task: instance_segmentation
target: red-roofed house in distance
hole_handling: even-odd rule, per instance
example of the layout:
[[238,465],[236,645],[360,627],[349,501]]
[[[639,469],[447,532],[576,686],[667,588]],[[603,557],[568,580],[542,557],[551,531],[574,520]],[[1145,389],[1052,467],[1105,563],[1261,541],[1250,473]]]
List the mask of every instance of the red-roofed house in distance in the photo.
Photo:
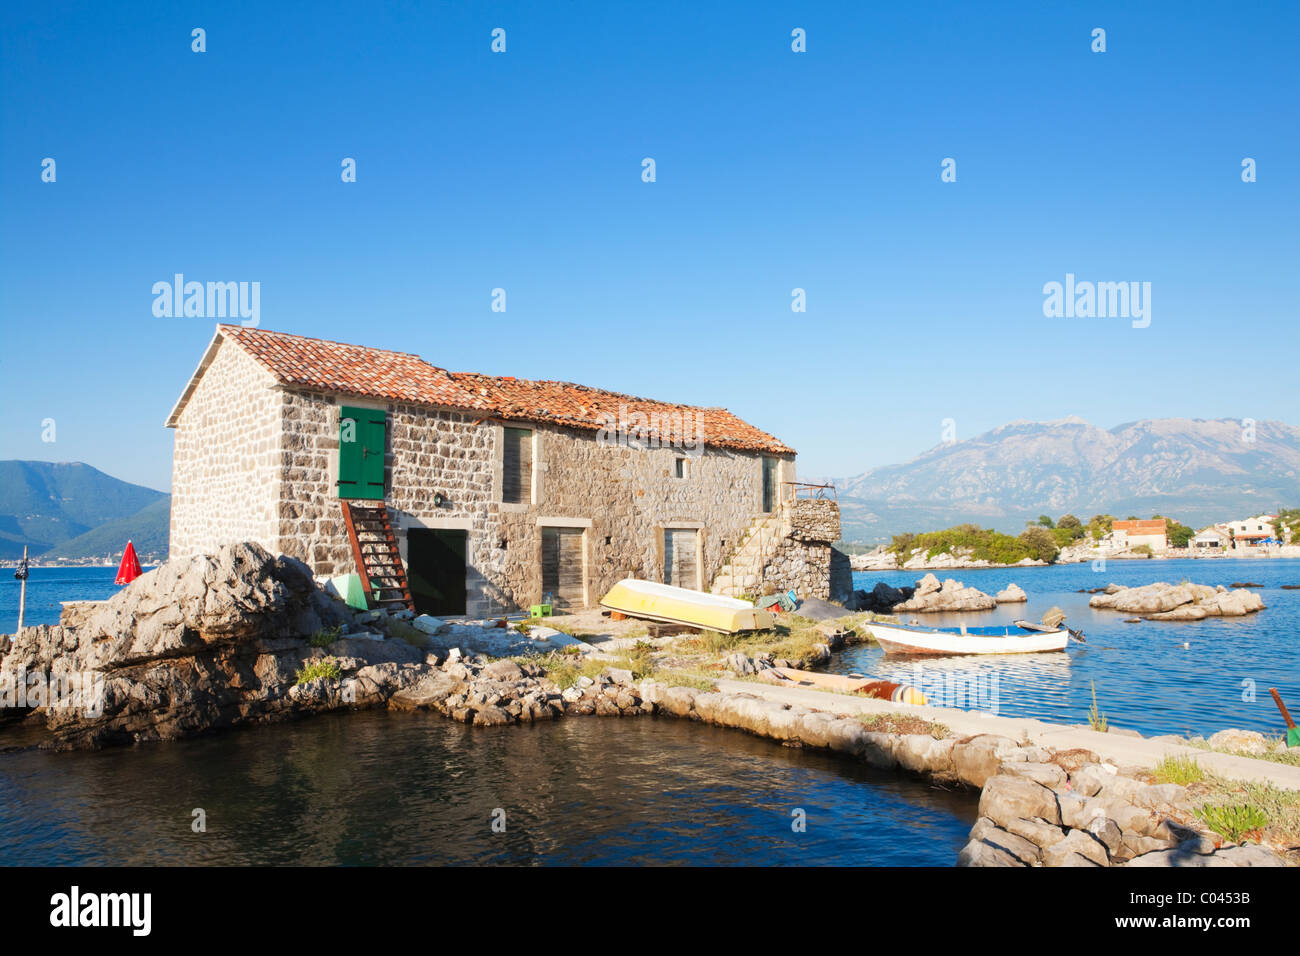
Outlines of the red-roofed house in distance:
[[1167,522],[1165,518],[1145,520],[1117,520],[1113,522],[1111,535],[1113,544],[1117,550],[1126,551],[1144,545],[1149,547],[1153,553],[1163,553],[1168,549]]
[[847,558],[830,546],[839,536],[839,512],[833,497],[798,495],[793,448],[728,411],[646,399],[579,385],[446,371],[413,355],[240,326],[221,324],[166,423],[175,430],[170,557],[208,553],[225,544],[255,540],[272,553],[299,557],[321,576],[370,605],[411,603],[422,614],[481,617],[525,609],[549,596],[557,606],[592,606],[620,578],[636,577],[721,593],[788,591],[844,600],[852,589]]

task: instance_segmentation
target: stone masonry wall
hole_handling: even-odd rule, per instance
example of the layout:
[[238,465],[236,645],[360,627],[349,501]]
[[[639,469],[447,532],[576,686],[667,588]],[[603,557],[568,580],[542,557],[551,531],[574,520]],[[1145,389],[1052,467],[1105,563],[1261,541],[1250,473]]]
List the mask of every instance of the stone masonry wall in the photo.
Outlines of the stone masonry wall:
[[252,540],[273,551],[275,546],[280,452],[277,423],[284,394],[276,389],[274,377],[236,346],[222,343],[179,418],[174,431],[173,474],[169,557],[174,560],[214,551],[221,544]]
[[841,601],[851,594],[851,570],[846,577],[847,559],[830,545],[840,537],[840,515],[837,503],[831,499],[796,498],[787,502],[782,511],[781,529],[782,537],[763,567],[763,580],[770,590],[783,592],[792,589],[802,596]]
[[[593,604],[618,580],[629,575],[662,581],[664,526],[697,527],[703,547],[702,585],[706,587],[745,528],[761,509],[761,455],[709,448],[695,458],[669,448],[645,450],[599,443],[594,432],[523,423],[534,430],[534,475],[532,504],[505,504],[500,501],[500,423],[457,412],[396,404],[369,403],[315,393],[285,393],[279,412],[284,433],[276,532],[278,550],[307,561],[318,575],[353,572],[354,568],[334,484],[337,469],[339,404],[385,408],[388,414],[388,503],[404,547],[406,529],[414,527],[457,528],[468,530],[468,614],[483,617],[540,601],[542,524],[564,524],[585,527],[586,602]],[[793,457],[782,460],[780,480],[794,480]],[[675,478],[675,458],[687,457],[685,478]],[[435,492],[445,497],[440,507],[433,503]]]

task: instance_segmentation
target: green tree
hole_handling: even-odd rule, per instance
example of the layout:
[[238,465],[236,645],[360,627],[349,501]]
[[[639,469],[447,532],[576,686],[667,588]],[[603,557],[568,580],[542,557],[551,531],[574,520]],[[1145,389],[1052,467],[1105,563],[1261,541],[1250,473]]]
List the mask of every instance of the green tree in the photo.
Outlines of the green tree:
[[1056,527],[1061,528],[1082,528],[1082,521],[1072,514],[1065,514],[1060,517],[1056,523]]
[[1050,529],[1054,527],[1053,521],[1049,516],[1044,514],[1039,516],[1037,523],[1039,526]]
[[1027,528],[1019,536],[1019,540],[1030,552],[1033,558],[1050,563],[1056,560],[1059,550],[1053,532],[1045,526],[1035,525]]

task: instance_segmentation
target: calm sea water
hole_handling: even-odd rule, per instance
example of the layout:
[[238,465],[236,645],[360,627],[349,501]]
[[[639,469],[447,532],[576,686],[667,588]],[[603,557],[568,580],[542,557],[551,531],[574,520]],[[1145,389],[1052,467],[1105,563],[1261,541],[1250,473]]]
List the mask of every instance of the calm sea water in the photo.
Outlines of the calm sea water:
[[[1094,681],[1099,707],[1113,725],[1152,734],[1209,734],[1232,726],[1280,735],[1285,726],[1267,691],[1275,686],[1294,713],[1300,712],[1300,590],[1280,590],[1281,584],[1300,584],[1300,560],[1203,559],[1159,561],[1111,561],[1101,573],[1084,564],[1031,568],[936,572],[940,578],[953,577],[991,594],[1014,581],[1028,593],[1029,603],[961,614],[929,614],[912,617],[942,626],[995,624],[1020,618],[1036,621],[1054,604],[1067,612],[1069,625],[1084,632],[1088,642],[1054,654],[925,659],[920,675],[922,690],[938,673],[980,678],[986,692],[997,675],[997,713],[1073,723],[1086,722]],[[1161,581],[1230,585],[1235,582],[1257,583],[1267,609],[1241,619],[1213,618],[1198,622],[1160,622],[1122,623],[1128,614],[1089,608],[1089,595],[1074,592],[1113,583],[1131,586]],[[918,684],[914,663],[906,658],[884,657],[878,647],[863,645],[837,656],[828,669],[839,673],[858,672]],[[870,590],[878,580],[895,586],[915,583],[921,572],[857,572],[854,587]]]
[[[664,718],[573,719],[530,726],[471,728],[430,715],[371,712],[239,730],[175,743],[87,753],[55,754],[34,751],[0,754],[0,860],[36,864],[215,864],[310,865],[461,864],[952,865],[976,817],[974,795],[932,788],[919,781],[825,754],[790,749],[742,733]],[[206,810],[207,833],[191,832],[194,808]],[[794,833],[791,826],[794,810],[806,813],[806,832]],[[491,823],[498,808],[504,811],[505,833],[493,833]]]
[[[0,859],[49,864],[428,864],[461,863],[570,864],[951,864],[975,817],[972,795],[946,791],[825,754],[794,750],[736,732],[665,719],[569,720],[529,727],[470,728],[427,715],[374,712],[252,728],[176,743],[90,753],[50,754],[33,751],[0,754]],[[1095,681],[1101,708],[1115,725],[1151,732],[1209,732],[1231,726],[1278,732],[1281,723],[1266,692],[1271,685],[1300,705],[1300,591],[1279,590],[1282,583],[1300,583],[1300,561],[1113,562],[1099,575],[1089,565],[954,572],[950,575],[990,592],[1014,580],[1029,593],[1030,603],[976,614],[927,616],[945,624],[1037,619],[1052,604],[1062,607],[1090,641],[1060,654],[926,660],[926,670],[998,678],[998,713],[1083,722]],[[1123,614],[1090,610],[1079,588],[1185,579],[1210,584],[1258,581],[1269,608],[1243,620],[1122,624]],[[115,568],[34,569],[29,584],[28,621],[54,624],[61,600],[111,596]],[[830,668],[914,680],[912,665],[863,646],[838,655]],[[7,573],[0,583],[0,630],[12,630],[17,614],[17,585]],[[856,586],[912,583],[916,572],[856,575]],[[207,833],[189,829],[195,807],[207,811]],[[506,833],[493,833],[490,824],[495,809],[505,810]],[[807,813],[807,833],[789,827],[795,808]],[[1254,683],[1255,700],[1244,700],[1247,680]]]
[[[62,601],[107,599],[122,589],[113,583],[118,568],[114,567],[35,567],[30,569],[27,589],[25,625],[58,624]],[[13,568],[0,568],[0,633],[11,633],[16,629],[19,606],[20,585],[13,577]]]

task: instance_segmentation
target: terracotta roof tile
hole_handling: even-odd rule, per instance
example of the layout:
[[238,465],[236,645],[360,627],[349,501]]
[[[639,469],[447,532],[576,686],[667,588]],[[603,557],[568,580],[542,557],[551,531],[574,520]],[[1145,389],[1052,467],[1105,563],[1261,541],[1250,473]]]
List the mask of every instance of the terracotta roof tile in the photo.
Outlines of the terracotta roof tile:
[[234,325],[219,325],[218,332],[251,355],[285,385],[358,396],[469,410],[511,420],[552,423],[585,430],[598,430],[612,424],[635,429],[641,427],[660,442],[697,447],[697,439],[710,446],[793,455],[793,449],[722,408],[707,408],[663,402],[565,382],[529,380],[445,371],[413,355]]
[[492,411],[490,403],[456,385],[444,370],[434,367],[413,354],[382,350],[239,326],[221,325],[220,333],[237,344],[268,369],[283,384],[353,395],[479,411]]
[[697,441],[714,446],[793,455],[793,449],[724,409],[675,404],[566,382],[527,380],[470,373],[450,372],[450,376],[455,382],[491,399],[503,418],[556,423],[582,429],[597,430],[613,425],[629,429],[643,428],[661,443],[698,447]]

